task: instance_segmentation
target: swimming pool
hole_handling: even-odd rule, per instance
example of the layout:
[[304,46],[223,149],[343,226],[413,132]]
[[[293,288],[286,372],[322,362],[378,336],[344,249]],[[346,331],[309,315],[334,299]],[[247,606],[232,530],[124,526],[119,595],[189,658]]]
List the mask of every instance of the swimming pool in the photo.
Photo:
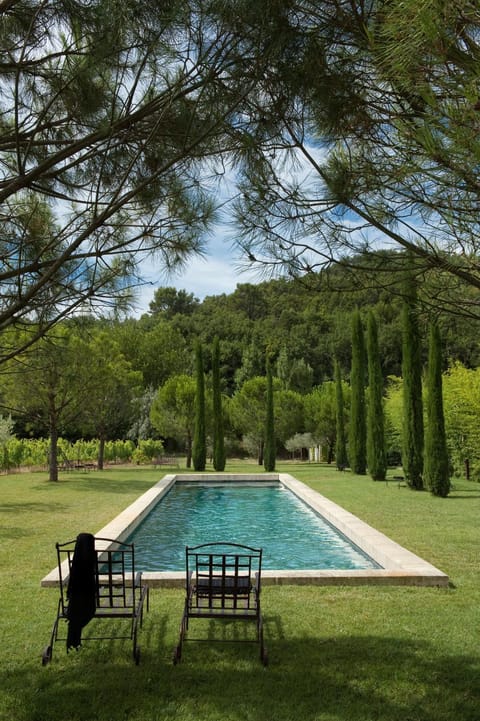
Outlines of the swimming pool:
[[198,481],[176,483],[127,539],[135,544],[136,567],[140,570],[153,571],[179,571],[185,568],[185,547],[217,541],[225,541],[263,548],[263,569],[363,569],[380,568],[375,562],[283,485],[279,483],[241,483],[215,484]]
[[[359,569],[326,568],[322,569],[265,569],[262,574],[263,584],[356,585],[390,585],[449,586],[449,577],[440,570],[375,529],[345,509],[339,506],[288,473],[256,474],[177,473],[166,475],[105,526],[96,532],[96,537],[125,540],[170,490],[177,483],[200,480],[214,484],[223,483],[251,482],[260,483],[279,482],[326,520],[379,565],[375,568]],[[142,575],[143,582],[152,587],[185,587],[185,571],[162,571],[145,571]],[[42,587],[57,586],[59,581],[58,569],[54,568],[41,581]],[[174,538],[177,532],[174,528],[171,533]],[[78,532],[90,529],[79,528]]]

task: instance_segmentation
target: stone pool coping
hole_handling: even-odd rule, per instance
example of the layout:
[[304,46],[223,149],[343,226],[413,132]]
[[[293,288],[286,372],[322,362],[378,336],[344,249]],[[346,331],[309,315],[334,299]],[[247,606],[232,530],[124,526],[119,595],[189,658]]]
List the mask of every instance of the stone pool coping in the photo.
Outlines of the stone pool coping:
[[[326,519],[382,567],[380,569],[352,570],[262,570],[262,580],[265,585],[295,584],[300,585],[385,585],[449,586],[449,577],[426,561],[404,548],[338,505],[323,496],[289,474],[279,473],[265,474],[189,473],[185,474],[167,474],[156,484],[142,495],[95,535],[100,538],[123,540],[132,532],[150,510],[177,481],[219,482],[223,483],[253,481],[257,483],[279,481]],[[185,587],[185,572],[142,572],[142,580],[151,587]],[[54,569],[42,579],[41,585],[46,587],[59,585],[58,569]]]

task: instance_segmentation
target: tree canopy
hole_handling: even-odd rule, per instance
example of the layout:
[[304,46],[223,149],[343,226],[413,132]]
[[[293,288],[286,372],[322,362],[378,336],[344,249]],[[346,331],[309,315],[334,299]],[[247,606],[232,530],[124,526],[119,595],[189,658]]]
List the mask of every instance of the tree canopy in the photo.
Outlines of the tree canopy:
[[[30,332],[22,336],[24,348],[67,314],[129,300],[149,258],[166,270],[180,265],[193,253],[203,253],[205,235],[218,208],[228,200],[218,182],[227,175],[235,202],[238,242],[247,263],[269,268],[275,273],[298,274],[317,284],[336,284],[340,277],[317,272],[339,263],[363,283],[389,269],[382,282],[394,284],[404,263],[404,253],[376,253],[378,249],[408,250],[413,271],[430,282],[421,286],[423,300],[478,317],[478,207],[480,192],[476,171],[480,152],[478,67],[480,56],[477,11],[473,1],[406,0],[402,3],[293,0],[168,0],[44,1],[15,0],[1,3],[0,218],[2,222],[0,331],[21,325]],[[231,308],[249,323],[263,314],[262,297],[249,293]],[[0,361],[20,351],[8,334],[1,348]],[[279,319],[291,326],[294,313]]]
[[[298,0],[282,4],[286,27],[282,56],[277,66],[279,83],[283,90],[283,103],[275,108],[275,117],[266,119],[270,133],[259,136],[243,169],[242,196],[236,202],[236,216],[242,230],[241,244],[250,260],[275,272],[285,271],[306,276],[340,262],[362,282],[365,270],[390,269],[395,283],[401,256],[371,254],[380,248],[408,250],[414,272],[431,280],[423,300],[458,311],[459,295],[463,311],[478,317],[479,264],[478,259],[478,206],[480,195],[477,170],[480,151],[478,67],[480,56],[478,8],[472,1],[405,0],[401,3]],[[285,173],[285,158],[296,163],[296,172]],[[364,261],[350,264],[350,257],[361,253]]]
[[[260,96],[267,105],[272,99],[259,91],[263,75],[272,58],[276,22],[259,9],[240,33],[230,3],[144,0],[95,0],[91,2],[51,0],[39,4],[24,0],[0,3],[2,59],[0,63],[0,219],[2,223],[0,331],[21,323],[31,332],[23,344],[31,343],[54,323],[74,310],[105,306],[126,297],[142,275],[142,262],[150,256],[166,269],[180,265],[190,254],[203,252],[203,236],[214,214],[212,195],[234,149],[244,143],[245,123],[259,113]],[[4,359],[20,349],[3,347]]]

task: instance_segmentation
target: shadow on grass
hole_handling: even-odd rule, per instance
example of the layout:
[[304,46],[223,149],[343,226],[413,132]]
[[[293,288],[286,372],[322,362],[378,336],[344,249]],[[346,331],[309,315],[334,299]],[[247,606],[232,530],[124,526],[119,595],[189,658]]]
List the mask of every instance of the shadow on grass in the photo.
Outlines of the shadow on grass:
[[35,490],[44,492],[49,489],[54,491],[60,484],[63,486],[67,485],[73,491],[87,492],[101,491],[99,492],[122,494],[130,494],[134,492],[140,495],[154,485],[158,479],[134,479],[130,480],[124,477],[114,479],[99,474],[90,473],[80,476],[71,476],[65,479],[63,478],[56,482],[45,481],[44,483],[33,488]]
[[27,522],[25,526],[17,525],[13,526],[7,524],[7,521],[15,520],[16,522],[20,522],[22,518],[26,516],[30,519],[32,514],[43,513],[52,515],[66,510],[66,506],[59,503],[35,502],[15,503],[17,502],[7,503],[0,504],[0,512],[4,517],[3,523],[0,527],[0,538],[4,541],[12,540],[17,541],[24,538],[30,538],[35,535],[36,531]]
[[166,647],[164,631],[167,619],[157,619],[157,624],[150,626],[142,642],[144,649],[140,666],[136,667],[117,642],[94,650],[93,644],[66,658],[64,649],[48,669],[32,663],[15,671],[3,667],[0,678],[10,721],[124,721],[170,720],[183,721],[294,721],[459,721],[477,721],[479,704],[478,660],[463,656],[442,656],[426,643],[391,637],[359,636],[335,638],[268,639],[270,666],[264,670],[253,647],[191,644],[181,664],[174,667],[170,660],[172,649]]
[[472,491],[467,491],[461,490],[463,491],[454,492],[447,497],[447,501],[460,500],[469,500],[469,501],[473,499],[480,498],[480,492],[477,490],[476,492]]
[[12,513],[16,515],[24,513],[29,514],[35,512],[45,512],[50,513],[65,510],[66,506],[58,503],[36,502],[23,502],[19,503],[15,502],[10,503],[9,502],[0,504],[0,513],[8,514]]

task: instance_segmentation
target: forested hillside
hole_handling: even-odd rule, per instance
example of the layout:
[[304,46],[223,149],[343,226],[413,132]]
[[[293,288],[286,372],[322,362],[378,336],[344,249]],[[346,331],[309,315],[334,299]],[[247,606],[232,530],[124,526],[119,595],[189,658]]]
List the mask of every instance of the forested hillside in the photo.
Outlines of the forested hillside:
[[[192,349],[193,339],[200,339],[208,348],[216,335],[222,342],[223,376],[226,390],[231,394],[246,378],[264,374],[266,349],[276,357],[282,369],[282,363],[293,365],[303,362],[311,368],[312,386],[333,378],[334,358],[338,358],[344,378],[349,376],[351,355],[351,313],[358,307],[365,318],[369,309],[374,310],[378,323],[380,355],[384,377],[401,374],[401,332],[400,311],[402,300],[399,287],[363,287],[345,282],[351,277],[346,275],[342,282],[328,283],[281,279],[267,281],[257,284],[239,284],[232,295],[211,296],[200,302],[188,293],[170,288],[161,288],[157,290],[150,312],[132,325],[150,335],[158,333],[159,325],[176,337],[181,336],[186,348]],[[443,339],[445,360],[457,360],[469,367],[480,365],[480,350],[478,342],[478,324],[460,314],[440,313],[440,325]],[[428,320],[438,315],[435,309],[424,308],[421,312],[420,323],[424,333],[426,355]],[[292,381],[293,390],[305,390],[301,378]],[[129,351],[125,344],[123,351],[129,358]],[[127,326],[133,327],[129,320]]]
[[[227,455],[247,452],[261,459],[264,427],[265,364],[268,353],[274,376],[276,436],[279,452],[299,452],[310,443],[321,443],[332,459],[336,440],[334,367],[336,360],[344,387],[346,417],[348,425],[353,311],[358,310],[364,327],[372,310],[378,329],[378,351],[387,407],[387,450],[392,458],[399,457],[401,428],[400,394],[402,366],[401,285],[377,273],[373,285],[365,274],[361,285],[351,271],[338,266],[327,275],[298,279],[274,279],[255,284],[239,284],[232,294],[206,297],[202,302],[189,292],[169,287],[158,287],[148,313],[139,318],[116,319],[77,317],[65,322],[36,344],[32,351],[6,364],[2,374],[3,418],[11,417],[15,433],[21,437],[50,437],[52,433],[70,440],[96,438],[101,444],[118,439],[131,439],[135,443],[150,438],[162,439],[165,447],[174,452],[188,452],[194,432],[195,344],[202,345],[206,382],[207,434],[210,439],[212,348],[218,337],[220,358],[220,385],[224,400]],[[422,356],[426,362],[428,322],[437,319],[441,331],[444,371],[470,373],[470,383],[480,362],[477,324],[463,315],[420,306],[416,314],[422,338]]]

